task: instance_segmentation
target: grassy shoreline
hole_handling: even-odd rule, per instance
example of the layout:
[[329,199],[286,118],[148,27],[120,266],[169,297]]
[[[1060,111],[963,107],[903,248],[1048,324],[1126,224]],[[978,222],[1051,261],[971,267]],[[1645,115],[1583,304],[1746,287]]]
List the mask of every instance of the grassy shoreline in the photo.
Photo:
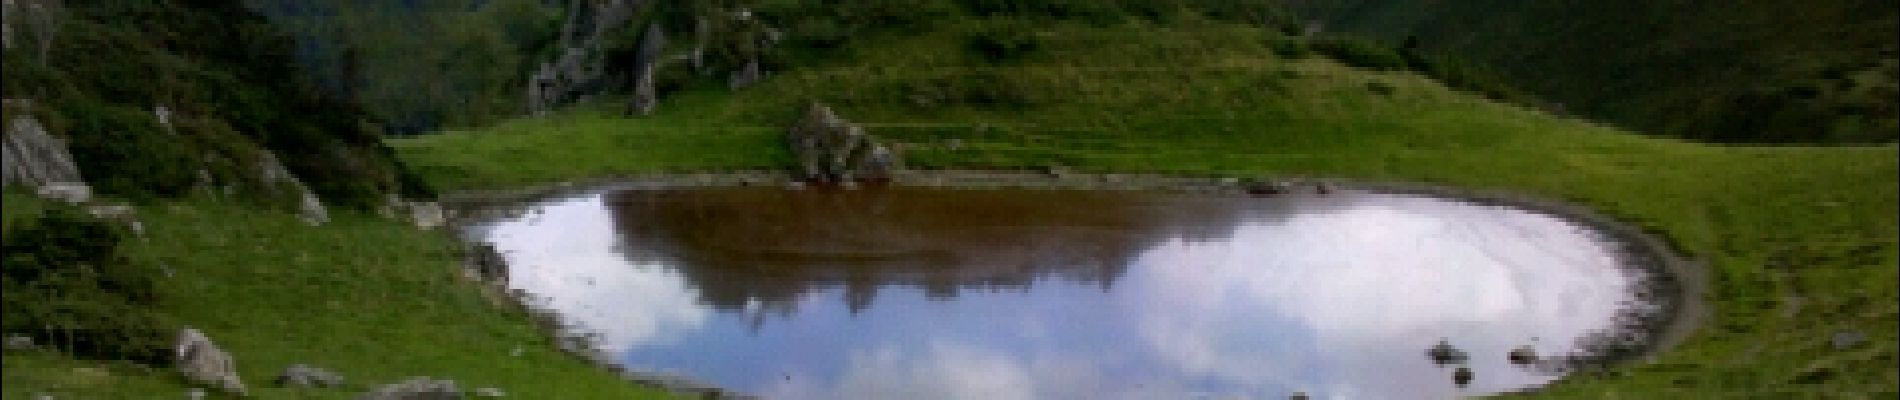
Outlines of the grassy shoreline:
[[[147,230],[146,239],[126,242],[128,255],[137,261],[168,267],[174,274],[159,281],[162,310],[201,330],[233,355],[240,373],[256,398],[351,399],[376,386],[420,375],[456,380],[462,388],[496,387],[517,398],[668,398],[663,392],[641,388],[558,350],[550,336],[527,314],[462,275],[459,243],[445,231],[419,231],[403,222],[357,213],[338,212],[329,224],[307,227],[292,214],[202,198],[143,205],[139,214]],[[43,350],[7,351],[4,399],[28,399],[40,393],[63,399],[137,399],[182,397],[189,387],[172,368],[146,369],[129,363],[75,360]],[[282,389],[269,381],[291,363],[308,363],[343,373],[350,385],[339,389]],[[5,199],[8,228],[52,205],[10,191]]]

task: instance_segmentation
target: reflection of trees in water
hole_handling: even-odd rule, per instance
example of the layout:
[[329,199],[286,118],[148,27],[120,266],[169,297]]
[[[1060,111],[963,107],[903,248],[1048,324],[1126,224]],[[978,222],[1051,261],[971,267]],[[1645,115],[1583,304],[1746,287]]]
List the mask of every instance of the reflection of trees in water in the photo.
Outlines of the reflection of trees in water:
[[897,189],[844,191],[756,189],[638,190],[611,193],[606,199],[624,244],[618,251],[637,261],[671,262],[700,291],[703,302],[723,310],[740,310],[753,301],[765,311],[787,313],[800,296],[815,289],[840,286],[852,313],[869,307],[880,287],[902,285],[920,288],[931,299],[946,299],[968,289],[1026,290],[1036,279],[1051,277],[1096,284],[1108,291],[1136,256],[1164,239],[1201,240],[1225,240],[1248,214],[1260,218],[1276,218],[1301,202],[1290,199],[1263,199],[1104,191],[978,191]]

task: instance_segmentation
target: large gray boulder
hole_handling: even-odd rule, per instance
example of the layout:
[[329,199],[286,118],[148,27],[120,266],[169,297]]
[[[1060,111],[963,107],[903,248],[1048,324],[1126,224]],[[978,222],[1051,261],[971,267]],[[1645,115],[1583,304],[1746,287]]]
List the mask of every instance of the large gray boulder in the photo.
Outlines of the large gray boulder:
[[181,330],[175,345],[175,365],[189,381],[242,396],[248,393],[237,372],[234,359],[226,352],[217,346],[202,332],[193,328],[187,327]]
[[[0,158],[0,178],[4,185],[19,185],[35,189],[52,184],[85,186],[80,171],[64,141],[49,134],[44,127],[32,116],[22,113],[6,122],[4,144],[4,158]],[[7,100],[10,106],[15,103],[26,104],[24,100]],[[28,108],[23,105],[17,108]]]
[[798,162],[798,179],[823,183],[845,183],[863,180],[884,180],[889,178],[891,173],[903,167],[896,149],[878,142],[876,138],[866,134],[863,128],[840,118],[829,108],[821,104],[813,103],[808,106],[805,116],[787,132],[787,142]]
[[454,381],[450,380],[437,380],[427,377],[416,377],[400,382],[382,386],[373,391],[360,396],[357,400],[459,400],[463,398],[463,394]]

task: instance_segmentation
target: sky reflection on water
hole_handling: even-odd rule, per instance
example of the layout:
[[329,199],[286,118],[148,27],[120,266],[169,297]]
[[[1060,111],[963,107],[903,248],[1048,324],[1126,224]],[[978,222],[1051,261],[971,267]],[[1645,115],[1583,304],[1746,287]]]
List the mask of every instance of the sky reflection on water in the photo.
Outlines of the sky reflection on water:
[[[670,372],[773,399],[1064,399],[1281,398],[1301,390],[1323,399],[1446,398],[1536,386],[1555,377],[1508,364],[1507,351],[1529,343],[1545,354],[1569,351],[1576,338],[1605,326],[1631,295],[1617,256],[1585,230],[1551,216],[1428,198],[1366,194],[1270,198],[1148,193],[912,190],[828,192],[750,188],[688,191],[649,190],[591,194],[537,203],[521,216],[494,221],[479,230],[511,263],[511,287],[532,294],[536,306],[557,311],[574,331],[596,333],[596,345],[635,369]],[[1451,383],[1451,368],[1433,365],[1423,352],[1442,337],[1469,352],[1477,380],[1462,390]]]

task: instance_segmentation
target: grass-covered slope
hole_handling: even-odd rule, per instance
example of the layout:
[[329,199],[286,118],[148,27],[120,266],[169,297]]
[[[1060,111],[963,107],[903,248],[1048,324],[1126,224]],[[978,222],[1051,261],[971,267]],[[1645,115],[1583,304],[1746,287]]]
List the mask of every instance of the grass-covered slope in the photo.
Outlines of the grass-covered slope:
[[[418,231],[401,222],[357,213],[340,214],[324,227],[308,227],[291,214],[202,199],[193,199],[146,206],[140,210],[147,238],[122,243],[122,252],[134,262],[169,269],[170,276],[155,279],[159,301],[155,307],[176,321],[200,328],[232,355],[254,398],[351,399],[375,386],[415,376],[455,379],[463,388],[497,387],[518,398],[557,399],[658,398],[664,395],[637,387],[560,351],[529,316],[460,274],[458,244],[447,233]],[[80,361],[46,350],[6,352],[3,398],[24,400],[41,393],[64,399],[127,399],[182,398],[189,387],[172,368],[145,369],[121,361]],[[284,367],[303,362],[338,371],[348,379],[348,389],[283,389],[269,383]],[[5,199],[5,225],[10,235],[55,205],[9,191]]]
[[[1410,73],[1361,71],[1318,58],[1284,58],[1273,51],[1271,33],[1252,28],[1190,22],[1101,28],[1059,24],[1026,29],[1034,45],[1000,56],[977,44],[984,36],[1025,29],[1002,22],[959,24],[918,36],[865,38],[851,43],[841,59],[779,73],[761,86],[731,95],[722,88],[685,92],[666,101],[652,118],[624,119],[589,111],[394,142],[398,155],[431,181],[452,188],[481,188],[674,169],[752,168],[788,165],[778,136],[806,99],[826,100],[844,117],[864,124],[876,135],[904,143],[913,168],[1010,168],[1064,165],[1080,170],[1327,177],[1438,182],[1578,201],[1662,234],[1711,269],[1712,317],[1691,340],[1651,364],[1631,365],[1604,376],[1577,376],[1535,396],[1551,398],[1891,398],[1900,379],[1895,363],[1899,317],[1895,203],[1900,201],[1900,152],[1889,146],[1821,148],[1717,146],[1661,139],[1485,100]],[[1832,349],[1829,338],[1844,330],[1864,333],[1870,340],[1848,349]]]
[[[526,398],[636,398],[657,396],[558,352],[528,316],[458,276],[461,259],[455,241],[445,233],[419,231],[401,221],[370,216],[393,196],[427,197],[429,191],[403,169],[354,103],[317,92],[292,62],[290,45],[273,26],[233,1],[80,1],[20,0],[5,2],[9,44],[0,58],[8,136],[29,116],[65,143],[98,203],[135,206],[146,235],[141,240],[72,206],[47,204],[9,181],[3,205],[4,333],[35,338],[39,349],[5,352],[3,398],[116,399],[181,398],[189,386],[172,364],[172,342],[182,326],[198,327],[232,354],[255,398],[353,398],[371,387],[414,375],[456,379],[466,388],[493,386]],[[304,393],[275,388],[270,379],[291,363],[309,363],[343,373],[355,386]],[[276,176],[284,168],[323,199],[333,219],[312,227],[291,214],[300,199]],[[7,162],[15,163],[14,143],[9,139]],[[264,165],[267,157],[282,161],[281,169]]]
[[1900,135],[1900,42],[1900,4],[1881,0],[1742,1],[1539,1],[1296,0],[1285,2],[1302,16],[1326,23],[1326,30],[1371,35],[1396,44],[1412,39],[1425,51],[1450,53],[1494,67],[1512,84],[1562,103],[1571,111],[1617,122],[1649,132],[1720,141],[1781,142],[1893,142]]

